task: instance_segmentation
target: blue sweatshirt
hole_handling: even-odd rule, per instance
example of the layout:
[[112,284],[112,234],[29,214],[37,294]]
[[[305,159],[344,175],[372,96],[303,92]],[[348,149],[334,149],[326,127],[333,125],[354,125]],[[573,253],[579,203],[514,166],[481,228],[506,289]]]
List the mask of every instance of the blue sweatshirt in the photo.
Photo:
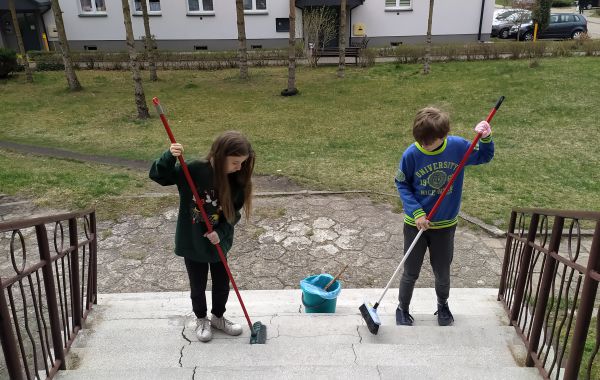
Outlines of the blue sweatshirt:
[[[471,142],[456,136],[448,136],[444,141],[441,147],[434,151],[428,151],[415,141],[403,154],[395,179],[395,183],[401,198],[405,215],[405,223],[414,226],[416,219],[429,213],[470,146]],[[464,170],[459,174],[430,222],[430,228],[438,229],[450,227],[457,224],[460,206],[464,176]],[[467,160],[466,165],[476,165],[490,162],[494,155],[494,145],[491,136],[484,139],[482,138]]]

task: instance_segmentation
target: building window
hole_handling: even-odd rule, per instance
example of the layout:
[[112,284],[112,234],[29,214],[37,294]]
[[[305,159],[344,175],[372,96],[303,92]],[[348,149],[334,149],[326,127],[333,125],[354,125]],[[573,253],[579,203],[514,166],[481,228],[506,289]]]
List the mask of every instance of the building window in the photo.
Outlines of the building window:
[[161,7],[160,0],[134,0],[134,9],[133,14],[136,15],[141,15],[143,14],[142,10],[141,1],[147,1],[148,13],[150,15],[160,15],[161,13]]
[[247,14],[267,14],[267,7],[266,0],[245,0],[243,1],[244,5],[244,13]]
[[186,0],[188,9],[188,15],[214,15],[213,0]]
[[106,9],[105,0],[80,0],[81,14],[106,14]]
[[412,0],[385,0],[385,6],[386,10],[393,10],[391,11],[400,10],[408,10],[412,9]]

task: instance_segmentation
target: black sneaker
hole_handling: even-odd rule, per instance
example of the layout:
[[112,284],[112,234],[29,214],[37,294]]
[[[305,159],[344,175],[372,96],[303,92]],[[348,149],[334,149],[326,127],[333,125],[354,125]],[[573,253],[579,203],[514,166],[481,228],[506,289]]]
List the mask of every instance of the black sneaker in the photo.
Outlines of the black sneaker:
[[454,320],[453,316],[449,308],[448,303],[446,303],[442,305],[438,303],[438,310],[433,314],[437,315],[438,323],[441,326],[448,326],[453,324]]
[[413,317],[410,315],[408,311],[404,311],[403,309],[397,308],[396,311],[396,325],[412,326],[414,321]]

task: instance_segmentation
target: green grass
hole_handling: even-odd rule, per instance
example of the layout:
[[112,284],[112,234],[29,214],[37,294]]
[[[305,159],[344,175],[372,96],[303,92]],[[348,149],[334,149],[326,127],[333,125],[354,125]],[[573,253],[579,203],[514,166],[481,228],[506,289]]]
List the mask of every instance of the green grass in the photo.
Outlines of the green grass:
[[[238,129],[249,136],[258,154],[256,170],[259,174],[277,174],[289,177],[312,189],[362,189],[394,193],[393,177],[403,150],[412,143],[411,124],[417,110],[427,105],[441,106],[451,113],[452,133],[472,140],[474,124],[485,117],[500,95],[506,95],[506,100],[493,122],[497,154],[491,164],[468,168],[465,185],[463,210],[492,224],[505,225],[512,207],[542,207],[566,209],[600,210],[600,180],[597,142],[600,138],[600,126],[597,122],[597,84],[600,80],[596,57],[542,59],[538,67],[530,69],[527,61],[454,62],[434,64],[432,74],[423,77],[420,65],[380,64],[368,69],[348,68],[345,80],[336,79],[334,67],[314,69],[300,67],[296,78],[301,96],[283,97],[278,95],[286,84],[287,68],[252,68],[249,82],[237,80],[237,70],[207,71],[162,71],[158,83],[145,82],[146,97],[160,96],[176,137],[185,146],[188,159],[204,155],[214,137],[223,130]],[[96,154],[151,160],[168,147],[165,131],[156,115],[147,121],[135,121],[132,83],[128,72],[79,71],[79,77],[86,90],[75,94],[68,93],[62,72],[36,73],[34,85],[26,84],[23,77],[0,82],[2,102],[0,139]],[[57,193],[85,191],[59,181],[52,186]],[[30,189],[26,180],[11,184],[11,191]],[[0,171],[5,179],[10,165],[6,162]],[[52,167],[62,167],[62,161],[52,161]],[[0,191],[6,192],[7,185],[2,181]]]

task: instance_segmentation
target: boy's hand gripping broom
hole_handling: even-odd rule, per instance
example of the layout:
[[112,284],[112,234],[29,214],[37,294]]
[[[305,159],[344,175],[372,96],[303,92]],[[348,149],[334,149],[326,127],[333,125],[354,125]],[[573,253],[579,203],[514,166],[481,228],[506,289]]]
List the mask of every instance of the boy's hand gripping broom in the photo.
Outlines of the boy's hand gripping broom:
[[[425,229],[421,229],[416,236],[384,289],[382,294],[378,301],[373,306],[369,303],[363,303],[359,308],[362,316],[369,330],[373,334],[377,334],[381,323],[377,313],[377,309],[379,305],[397,274],[412,251]],[[468,158],[474,149],[482,134],[478,133],[471,144],[449,181],[428,215],[426,217],[427,220],[431,220],[436,212],[440,204],[449,190],[458,175],[466,163]],[[501,96],[494,107],[485,120],[489,123],[504,100],[504,96]]]
[[[250,344],[265,344],[267,335],[266,326],[259,321],[252,324],[242,299],[227,262],[226,258],[219,244],[216,244],[215,246],[228,275],[239,301],[248,324],[251,333]],[[197,206],[200,211],[206,226],[209,234],[214,231],[205,211],[203,206],[205,202],[198,194],[195,185],[182,155],[181,154],[178,158],[187,181],[196,201]],[[158,98],[154,96],[153,102],[172,144],[177,142],[170,128]]]

